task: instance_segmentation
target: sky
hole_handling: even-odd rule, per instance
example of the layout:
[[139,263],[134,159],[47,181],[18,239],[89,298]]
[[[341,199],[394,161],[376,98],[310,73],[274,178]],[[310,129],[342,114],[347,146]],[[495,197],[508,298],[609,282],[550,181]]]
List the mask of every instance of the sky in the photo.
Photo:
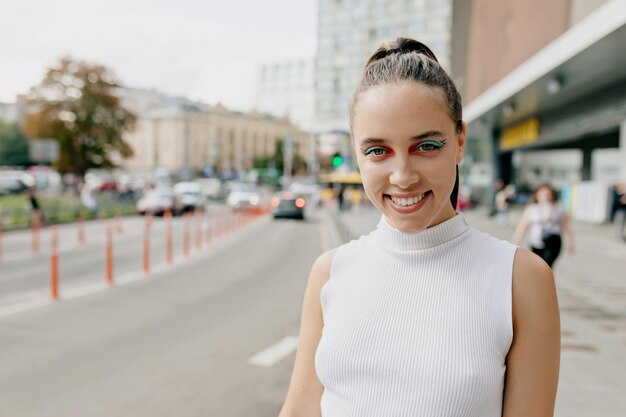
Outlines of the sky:
[[56,0],[1,0],[0,5],[0,102],[14,102],[17,94],[24,94],[42,80],[47,68],[64,56],[104,65],[113,70],[121,84],[129,87],[155,89],[165,93],[210,103],[220,102],[233,109],[250,110],[254,105],[259,65],[263,63],[303,58],[312,58],[315,52],[317,19],[316,0]]

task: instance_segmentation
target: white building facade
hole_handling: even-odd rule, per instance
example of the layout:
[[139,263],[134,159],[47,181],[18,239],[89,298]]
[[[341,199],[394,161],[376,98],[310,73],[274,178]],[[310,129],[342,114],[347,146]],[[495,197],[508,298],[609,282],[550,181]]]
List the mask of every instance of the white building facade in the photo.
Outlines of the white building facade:
[[287,117],[291,123],[306,131],[312,130],[315,106],[314,95],[314,58],[297,60],[269,63],[262,65],[259,72],[258,89],[255,108],[259,113],[266,113],[278,117]]

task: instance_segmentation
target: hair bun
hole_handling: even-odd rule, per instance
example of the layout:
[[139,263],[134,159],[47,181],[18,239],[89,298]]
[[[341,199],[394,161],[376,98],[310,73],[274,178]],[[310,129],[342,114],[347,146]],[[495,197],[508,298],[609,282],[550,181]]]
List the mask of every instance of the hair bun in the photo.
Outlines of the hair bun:
[[394,54],[402,54],[412,52],[425,55],[436,62],[438,61],[434,53],[424,44],[413,39],[400,37],[392,42],[385,42],[372,56],[368,62],[367,65],[375,61]]
[[398,48],[403,52],[415,52],[423,54],[435,61],[438,62],[437,58],[430,48],[429,48],[424,44],[416,40],[408,38],[403,38],[399,37],[395,41],[399,46]]

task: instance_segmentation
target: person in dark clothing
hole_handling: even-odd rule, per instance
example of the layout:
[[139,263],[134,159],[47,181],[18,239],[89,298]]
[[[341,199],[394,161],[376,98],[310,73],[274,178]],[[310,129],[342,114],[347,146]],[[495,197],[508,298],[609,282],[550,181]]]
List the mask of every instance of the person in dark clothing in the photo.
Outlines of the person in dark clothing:
[[44,221],[43,212],[40,205],[36,195],[36,189],[33,187],[29,187],[28,192],[28,197],[31,207],[31,212],[33,217],[33,221],[37,221],[40,226]]
[[617,183],[613,189],[613,201],[610,219],[614,226],[615,233],[616,237],[626,239],[626,183]]

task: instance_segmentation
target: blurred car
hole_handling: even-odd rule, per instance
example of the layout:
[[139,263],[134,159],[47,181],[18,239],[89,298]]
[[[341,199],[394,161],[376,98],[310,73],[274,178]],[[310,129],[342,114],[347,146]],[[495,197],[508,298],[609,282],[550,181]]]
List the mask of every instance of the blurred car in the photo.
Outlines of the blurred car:
[[11,172],[5,171],[0,173],[0,195],[20,193],[25,191],[28,187],[22,179],[20,172]]
[[170,188],[157,188],[147,191],[144,195],[136,204],[137,211],[142,215],[148,214],[159,215],[163,215],[169,211],[173,214],[178,214],[182,212],[182,205],[175,193]]
[[281,218],[291,218],[303,220],[304,218],[304,209],[306,202],[304,198],[293,193],[289,192],[281,192],[274,195],[274,196],[271,200],[272,214],[274,219]]
[[225,188],[222,183],[218,178],[199,178],[194,180],[194,182],[199,184],[201,189],[202,194],[208,199],[213,200],[217,200],[222,199],[222,200],[226,197],[225,192]]
[[184,182],[180,182],[174,185],[173,190],[177,197],[180,201],[183,213],[197,210],[204,210],[206,203],[206,199],[202,192],[201,185],[195,182],[190,182],[186,181]]
[[243,209],[255,209],[261,206],[261,196],[256,186],[257,185],[246,183],[232,183],[230,186],[230,192],[226,200],[228,206],[234,210]]

